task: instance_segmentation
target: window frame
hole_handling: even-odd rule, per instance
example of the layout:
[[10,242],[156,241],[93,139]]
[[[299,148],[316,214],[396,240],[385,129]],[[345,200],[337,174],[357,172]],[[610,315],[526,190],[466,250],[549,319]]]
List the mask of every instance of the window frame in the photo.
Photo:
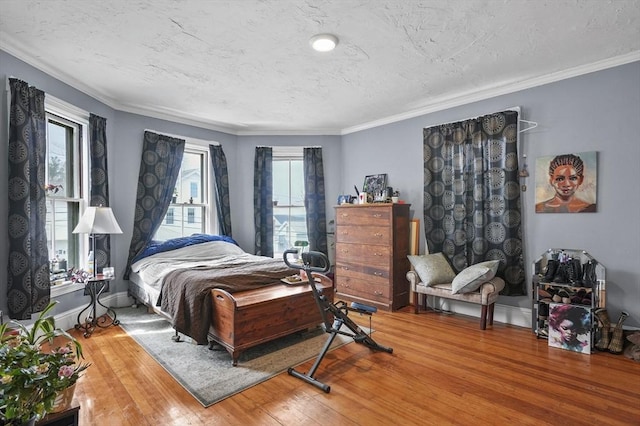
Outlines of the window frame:
[[[89,203],[89,136],[89,112],[88,112],[48,94],[45,98],[45,119],[48,127],[49,120],[60,121],[64,125],[71,125],[78,128],[74,135],[74,141],[78,141],[75,149],[78,160],[77,178],[74,184],[74,197],[52,197],[57,202],[66,202],[70,201],[79,203],[79,211],[78,218],[82,217]],[[77,251],[78,265],[67,265],[67,269],[73,267],[86,269],[89,244],[89,234],[79,234]],[[66,280],[50,287],[50,297],[54,299],[59,296],[84,288],[84,283],[76,283]],[[72,229],[78,224],[74,223],[68,226]],[[49,198],[47,194],[47,208],[49,208]],[[47,135],[47,149],[49,146],[49,140]],[[48,168],[49,155],[46,159]]]
[[[174,221],[174,225],[178,222],[176,218],[176,209],[181,209],[182,226],[187,224],[187,210],[190,208],[203,208],[202,218],[203,228],[201,232],[210,234],[219,233],[219,228],[217,219],[215,213],[216,211],[215,200],[213,192],[213,181],[214,177],[210,158],[209,145],[218,143],[211,141],[207,141],[176,135],[167,135],[185,140],[184,154],[195,154],[202,155],[202,174],[201,183],[202,187],[201,192],[203,199],[201,203],[190,202],[188,201],[191,197],[191,187],[189,186],[187,192],[188,197],[175,202],[171,202],[165,216],[162,220],[162,224],[156,232],[153,239],[157,239],[157,235],[163,225],[165,225],[170,209],[173,209]],[[165,134],[167,132],[158,132]],[[183,230],[180,234],[184,234]]]
[[[272,162],[281,161],[288,161],[291,168],[291,161],[301,161],[304,167],[304,147],[300,146],[280,146],[278,147],[272,147]],[[275,221],[275,209],[282,207],[288,208],[289,219],[291,217],[291,209],[302,207],[304,214],[305,233],[306,231],[306,214],[307,216],[306,208],[304,204],[304,185],[303,188],[303,201],[301,205],[290,204],[284,205],[274,205],[274,223]],[[278,251],[278,245],[276,241],[275,228],[274,226],[274,234],[273,238],[274,250],[274,258],[281,257],[282,253]],[[291,196],[292,189],[290,168],[289,171],[289,196]],[[291,240],[291,236],[289,236],[289,240]],[[308,240],[308,234],[307,236],[307,242]],[[275,192],[275,187],[273,189]]]

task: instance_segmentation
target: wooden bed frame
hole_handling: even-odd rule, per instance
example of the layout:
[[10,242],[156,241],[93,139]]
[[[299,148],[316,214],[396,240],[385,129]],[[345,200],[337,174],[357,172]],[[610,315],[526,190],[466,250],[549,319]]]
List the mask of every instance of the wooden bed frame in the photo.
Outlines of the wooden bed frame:
[[[237,365],[238,359],[242,352],[252,347],[298,331],[317,327],[323,321],[309,284],[292,286],[279,284],[252,290],[244,291],[231,294],[224,290],[211,289],[211,298],[213,307],[212,322],[208,335],[211,347],[215,342],[221,345],[231,354],[233,366]],[[324,275],[313,273],[318,287],[329,299],[333,300],[333,281]]]

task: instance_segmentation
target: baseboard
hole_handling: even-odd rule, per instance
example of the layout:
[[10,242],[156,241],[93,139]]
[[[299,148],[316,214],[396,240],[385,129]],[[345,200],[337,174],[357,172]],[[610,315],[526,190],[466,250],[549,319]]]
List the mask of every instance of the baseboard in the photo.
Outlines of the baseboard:
[[[532,313],[530,308],[524,308],[515,306],[496,304],[494,310],[494,322],[503,323],[526,328],[531,328],[531,317]],[[479,305],[448,299],[440,299],[437,308],[459,314],[480,318],[481,308]],[[433,298],[429,298],[429,303],[433,303]]]
[[[83,305],[79,307],[56,315],[55,316],[56,327],[65,330],[73,329],[78,322],[78,315],[87,308],[87,305]],[[100,296],[100,302],[106,306],[111,307],[119,307],[131,305],[133,303],[133,299],[125,292],[120,292],[117,293]],[[97,307],[98,315],[102,315],[106,313],[106,308],[99,305]],[[83,320],[87,312],[84,312],[80,320]]]

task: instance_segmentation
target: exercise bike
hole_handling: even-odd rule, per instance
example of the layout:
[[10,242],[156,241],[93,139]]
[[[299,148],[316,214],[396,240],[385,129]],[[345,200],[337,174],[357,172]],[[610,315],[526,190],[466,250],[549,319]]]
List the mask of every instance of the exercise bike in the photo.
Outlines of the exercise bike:
[[[285,264],[291,268],[304,270],[323,321],[323,327],[329,336],[310,370],[305,374],[296,370],[292,367],[288,369],[288,374],[303,380],[321,389],[326,393],[330,393],[330,386],[317,380],[314,376],[319,366],[334,340],[338,334],[349,336],[357,343],[363,344],[373,350],[392,353],[394,349],[377,344],[370,336],[348,317],[348,312],[351,311],[370,316],[377,311],[375,307],[353,302],[348,307],[345,301],[339,301],[334,304],[328,300],[326,296],[320,293],[316,287],[312,272],[324,273],[328,272],[330,267],[329,261],[324,253],[312,251],[301,254],[302,264],[290,262],[288,255],[298,255],[298,249],[288,249],[283,254]],[[343,325],[350,331],[341,330]]]

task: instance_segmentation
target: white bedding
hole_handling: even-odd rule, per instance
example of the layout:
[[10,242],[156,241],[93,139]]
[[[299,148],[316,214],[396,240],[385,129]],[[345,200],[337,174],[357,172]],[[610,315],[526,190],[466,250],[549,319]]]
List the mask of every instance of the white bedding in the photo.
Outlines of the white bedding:
[[210,241],[152,255],[144,258],[132,264],[132,270],[143,283],[159,292],[164,278],[169,272],[181,268],[194,268],[200,266],[211,266],[223,268],[248,262],[270,261],[273,259],[254,255],[245,252],[237,245],[223,241]]

